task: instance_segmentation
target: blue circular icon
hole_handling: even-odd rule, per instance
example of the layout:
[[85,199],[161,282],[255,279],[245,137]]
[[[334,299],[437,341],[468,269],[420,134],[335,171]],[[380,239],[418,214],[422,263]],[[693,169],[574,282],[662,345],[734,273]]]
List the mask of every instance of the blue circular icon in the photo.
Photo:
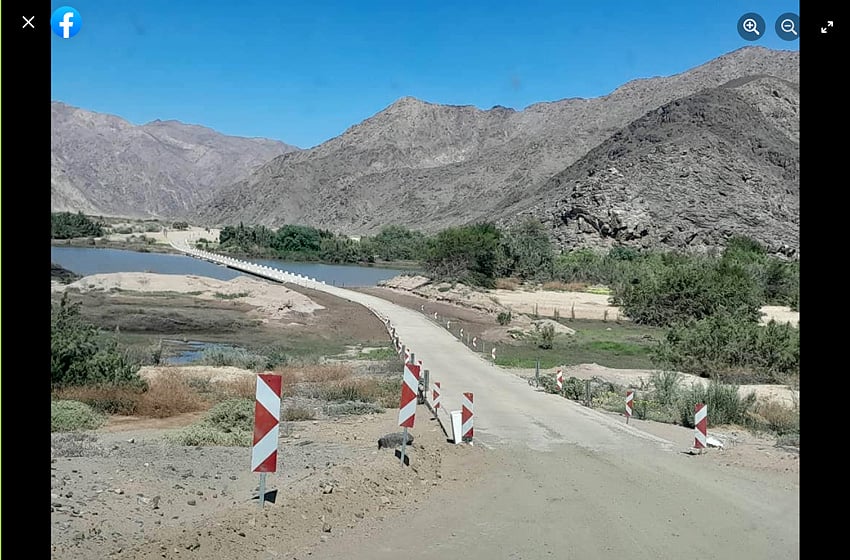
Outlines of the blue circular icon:
[[75,8],[68,6],[62,6],[54,11],[51,18],[51,28],[57,36],[64,39],[68,39],[74,37],[80,30],[82,23],[82,19],[79,13]]
[[757,41],[763,37],[766,29],[764,20],[758,13],[746,13],[738,21],[737,28],[739,35],[744,39],[748,41]]
[[776,19],[775,29],[778,36],[782,39],[788,41],[799,40],[799,16],[796,14],[788,12],[781,15]]

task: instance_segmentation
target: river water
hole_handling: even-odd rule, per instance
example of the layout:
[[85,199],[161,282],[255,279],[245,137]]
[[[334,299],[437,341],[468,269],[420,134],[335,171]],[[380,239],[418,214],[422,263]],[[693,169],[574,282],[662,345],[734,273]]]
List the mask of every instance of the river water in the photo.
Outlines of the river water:
[[[63,247],[51,246],[51,261],[80,275],[85,275],[121,272],[147,272],[168,274],[191,275],[210,277],[222,280],[229,280],[245,274],[225,267],[183,255],[151,253],[111,249],[76,247]],[[406,272],[401,270],[375,267],[335,265],[312,263],[303,263],[258,259],[247,259],[253,262],[304,275],[341,287],[359,287],[374,286],[381,281]]]

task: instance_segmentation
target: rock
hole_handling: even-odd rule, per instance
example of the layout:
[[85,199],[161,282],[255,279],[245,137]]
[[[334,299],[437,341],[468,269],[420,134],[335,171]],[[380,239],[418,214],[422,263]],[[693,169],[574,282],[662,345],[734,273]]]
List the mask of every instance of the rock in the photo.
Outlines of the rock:
[[[397,432],[395,433],[387,434],[378,439],[378,450],[385,448],[393,449],[399,446],[401,446],[404,441],[404,432]],[[414,439],[413,435],[408,433],[407,436],[406,444],[409,445],[413,444]]]
[[195,506],[197,502],[196,501],[195,499],[189,499],[187,502],[187,504],[191,506]]
[[135,439],[133,438],[131,438],[127,440],[127,444],[128,443],[132,444],[135,443]]
[[357,512],[353,515],[358,519],[363,519],[365,515],[361,512]]
[[322,527],[322,531],[326,533],[330,533],[332,528],[330,524],[326,522],[324,522]]
[[382,496],[381,499],[381,503],[385,505],[387,505],[391,503],[391,500],[386,496]]
[[332,485],[327,485],[323,488],[322,493],[325,494],[330,494],[333,492],[334,488]]

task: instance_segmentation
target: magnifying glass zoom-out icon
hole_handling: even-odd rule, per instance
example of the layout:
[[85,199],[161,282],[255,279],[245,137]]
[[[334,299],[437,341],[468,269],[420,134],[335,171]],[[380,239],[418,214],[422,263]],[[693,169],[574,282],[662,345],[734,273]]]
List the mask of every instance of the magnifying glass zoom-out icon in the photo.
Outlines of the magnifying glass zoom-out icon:
[[797,34],[794,21],[790,19],[784,19],[780,24],[780,28],[787,33],[791,33],[796,36]]
[[[743,22],[742,26],[744,30],[751,33],[755,33],[758,37],[761,34],[758,30],[758,25],[755,19],[749,18]],[[791,21],[791,26],[793,29],[793,21]],[[782,25],[786,24],[784,21]]]

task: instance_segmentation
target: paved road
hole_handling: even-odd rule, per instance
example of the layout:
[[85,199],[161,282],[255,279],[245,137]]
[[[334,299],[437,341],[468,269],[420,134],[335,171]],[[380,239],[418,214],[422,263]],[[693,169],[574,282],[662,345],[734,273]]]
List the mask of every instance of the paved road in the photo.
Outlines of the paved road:
[[433,500],[404,520],[420,534],[436,535],[431,546],[421,546],[422,539],[389,525],[366,542],[356,542],[357,536],[344,536],[329,543],[321,558],[365,560],[434,558],[497,559],[573,558],[582,559],[676,559],[681,558],[742,560],[799,558],[799,480],[725,468],[682,453],[683,447],[653,436],[573,402],[532,390],[525,381],[487,362],[419,312],[404,308],[373,296],[299,279],[299,283],[363,304],[392,322],[401,338],[431,372],[431,381],[440,381],[445,409],[460,409],[461,392],[474,392],[475,442],[487,447],[493,475],[451,497],[452,501]]

